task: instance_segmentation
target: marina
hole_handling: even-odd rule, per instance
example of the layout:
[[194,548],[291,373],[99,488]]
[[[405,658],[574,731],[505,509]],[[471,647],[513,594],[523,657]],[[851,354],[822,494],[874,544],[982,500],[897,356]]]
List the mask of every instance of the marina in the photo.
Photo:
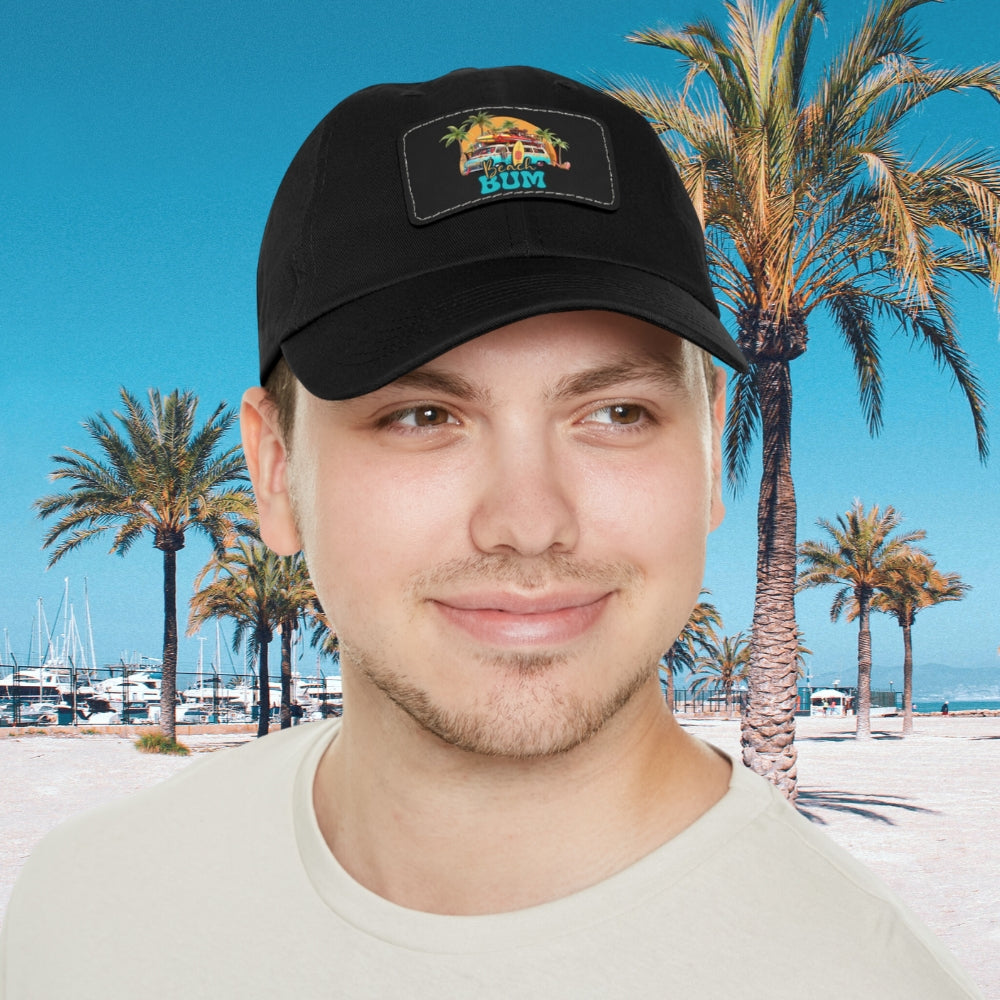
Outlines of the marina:
[[[8,630],[0,663],[0,727],[157,725],[161,718],[162,660],[134,652],[123,652],[116,663],[98,666],[85,581],[83,627],[79,625],[70,594],[70,581],[66,577],[60,602],[51,626],[41,597],[37,601],[26,655],[22,664],[11,649]],[[178,724],[243,724],[257,721],[260,710],[260,682],[251,662],[224,671],[220,630],[216,625],[214,656],[205,664],[203,635],[196,670],[177,669],[175,719]],[[293,670],[290,680],[290,701],[297,717],[318,719],[342,714],[342,689],[337,658],[330,661],[334,670],[324,671],[318,658],[312,675]],[[277,722],[281,704],[281,679],[272,672],[268,685],[271,718]]]

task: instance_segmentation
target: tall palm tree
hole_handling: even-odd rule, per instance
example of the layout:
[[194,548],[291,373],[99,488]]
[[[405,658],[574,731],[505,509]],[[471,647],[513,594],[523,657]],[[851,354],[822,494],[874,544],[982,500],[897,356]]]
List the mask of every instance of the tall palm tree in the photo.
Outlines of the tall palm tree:
[[882,387],[879,328],[883,321],[929,348],[939,368],[957,382],[969,405],[981,457],[988,451],[981,388],[960,343],[949,290],[952,277],[970,278],[1000,290],[1000,164],[989,151],[940,151],[916,166],[900,148],[900,127],[933,95],[975,88],[1000,99],[1000,65],[964,69],[936,68],[921,55],[922,40],[906,20],[911,11],[930,0],[883,0],[873,6],[830,64],[821,70],[809,60],[813,28],[824,16],[823,0],[730,0],[725,30],[704,18],[677,30],[645,29],[628,38],[678,54],[688,73],[682,91],[668,94],[645,82],[609,80],[605,88],[636,109],[660,132],[706,228],[707,251],[721,303],[732,315],[749,370],[734,381],[726,438],[726,462],[731,485],[745,483],[754,439],[762,436],[762,472],[758,505],[757,579],[753,622],[749,710],[742,721],[743,760],[794,798],[795,621],[796,504],[791,469],[792,362],[807,350],[810,318],[818,308],[830,315],[853,360],[862,408],[873,435],[882,425]]
[[161,728],[170,739],[175,735],[176,670],[177,658],[176,553],[183,548],[188,530],[205,534],[219,553],[233,536],[237,522],[251,515],[253,504],[240,446],[219,450],[223,438],[236,417],[222,402],[201,427],[196,427],[197,396],[176,389],[164,398],[157,389],[148,390],[148,408],[123,387],[119,390],[125,412],[113,411],[120,429],[101,413],[84,421],[85,429],[98,448],[97,457],[72,448],[52,459],[58,465],[49,478],[68,481],[68,490],[42,497],[33,504],[40,517],[60,516],[44,536],[44,547],[53,546],[49,567],[84,543],[114,529],[111,551],[123,556],[146,531],[163,555],[164,640],[162,657]]
[[799,589],[833,585],[838,588],[831,607],[831,621],[837,621],[846,608],[849,612],[853,600],[859,625],[858,646],[858,697],[856,709],[856,733],[859,738],[870,738],[870,705],[871,651],[870,612],[872,599],[879,589],[887,584],[891,573],[905,565],[916,551],[910,544],[925,538],[925,532],[921,529],[897,535],[892,534],[903,520],[890,504],[882,513],[877,505],[867,512],[860,500],[855,500],[848,512],[837,516],[837,524],[821,518],[816,523],[829,533],[832,542],[805,540],[799,547],[799,560],[802,566],[798,579]]
[[891,567],[871,600],[871,609],[893,616],[902,629],[904,651],[903,670],[903,693],[904,709],[902,733],[907,736],[913,732],[913,693],[912,628],[917,614],[924,609],[944,602],[961,600],[972,587],[961,581],[959,573],[943,573],[938,570],[934,560],[925,553],[915,551],[898,565]]
[[[674,702],[674,680],[676,675],[685,671],[693,672],[697,667],[699,657],[711,648],[715,629],[722,629],[722,618],[715,606],[711,602],[699,600],[693,609],[687,622],[675,641],[661,659],[661,664],[666,674],[667,683],[666,698],[668,704],[673,710]],[[710,591],[703,589],[699,595],[709,595]]]
[[315,607],[316,596],[301,553],[291,556],[279,556],[260,541],[243,536],[221,554],[217,553],[202,570],[195,583],[196,590],[190,602],[189,634],[194,634],[202,623],[210,619],[230,618],[235,622],[233,647],[238,650],[246,637],[251,640],[257,662],[260,691],[259,702],[258,737],[268,734],[270,713],[269,645],[276,631],[281,633],[281,728],[291,725],[290,703],[291,655],[292,636],[297,623]]
[[732,713],[732,695],[734,687],[738,682],[747,680],[749,674],[750,654],[750,641],[741,631],[732,636],[712,634],[709,650],[699,656],[692,685],[692,691],[720,690],[724,693],[727,713]]

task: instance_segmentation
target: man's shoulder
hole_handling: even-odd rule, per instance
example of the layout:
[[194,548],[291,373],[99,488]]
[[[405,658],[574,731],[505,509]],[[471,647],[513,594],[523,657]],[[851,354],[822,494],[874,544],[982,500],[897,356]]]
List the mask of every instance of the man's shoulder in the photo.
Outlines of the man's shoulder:
[[300,766],[317,744],[333,737],[330,724],[318,723],[292,728],[237,746],[211,752],[162,782],[77,816],[58,826],[39,842],[25,867],[24,878],[44,871],[50,879],[72,871],[78,882],[82,870],[101,872],[107,868],[122,876],[134,874],[162,851],[177,855],[202,852],[210,847],[208,839],[228,830],[236,840],[243,831],[258,838],[269,829],[281,830],[291,823],[293,785]]
[[[81,975],[80,996],[96,996],[104,983],[102,970],[112,968],[126,977],[141,976],[151,960],[144,950],[145,937],[164,935],[196,952],[203,936],[195,928],[208,927],[208,938],[222,926],[233,939],[247,938],[261,920],[260,901],[289,886],[302,894],[305,881],[295,844],[296,803],[309,802],[310,767],[336,732],[336,722],[295,727],[243,745],[206,754],[163,782],[69,820],[41,839],[23,868],[13,890],[0,937],[0,995],[6,983],[12,995],[37,995],[15,990],[31,980],[41,956],[55,953],[65,965],[65,981]],[[107,958],[121,942],[126,952],[118,959]]]
[[[733,928],[768,927],[774,933],[763,940],[776,945],[775,962],[786,947],[803,954],[836,953],[851,956],[849,964],[853,969],[866,969],[873,982],[886,978],[886,996],[979,996],[963,970],[929,929],[883,881],[786,800],[770,782],[735,763],[730,794],[742,804],[734,813],[727,839],[711,860],[712,876],[700,875],[715,886],[708,894],[726,900],[727,920]],[[766,955],[769,944],[754,936],[754,962]],[[912,986],[910,994],[900,989],[904,981]]]
[[785,892],[794,892],[799,899],[819,898],[828,916],[839,900],[843,900],[848,911],[856,918],[859,905],[899,907],[900,901],[879,878],[793,805],[768,781],[739,764],[735,764],[731,791],[743,798],[746,823],[734,831],[727,851],[738,865],[752,862],[752,868],[743,875],[743,883],[753,878]]

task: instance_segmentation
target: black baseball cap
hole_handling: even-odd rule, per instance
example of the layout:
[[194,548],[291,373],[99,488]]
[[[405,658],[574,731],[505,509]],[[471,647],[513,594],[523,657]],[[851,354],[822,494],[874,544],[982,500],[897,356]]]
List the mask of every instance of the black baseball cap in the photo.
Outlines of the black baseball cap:
[[258,268],[260,377],[263,384],[281,355],[309,392],[326,399],[350,398],[370,392],[473,337],[536,314],[585,309],[608,310],[643,319],[689,340],[737,370],[746,370],[745,358],[720,321],[708,273],[702,228],[677,172],[655,132],[643,118],[613,97],[573,80],[530,66],[461,70],[424,83],[375,85],[345,98],[320,122],[294,157],[277,191],[262,239]]

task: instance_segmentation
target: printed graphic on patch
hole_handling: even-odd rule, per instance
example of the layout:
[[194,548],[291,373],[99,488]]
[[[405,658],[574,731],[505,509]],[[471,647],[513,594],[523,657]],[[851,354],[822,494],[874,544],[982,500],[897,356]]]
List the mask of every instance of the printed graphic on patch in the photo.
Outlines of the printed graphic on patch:
[[608,134],[602,122],[587,116],[545,109],[490,107],[456,112],[409,129],[401,138],[400,147],[404,183],[411,222],[422,224],[498,199],[542,197],[576,201],[610,211],[618,207],[618,189]]

